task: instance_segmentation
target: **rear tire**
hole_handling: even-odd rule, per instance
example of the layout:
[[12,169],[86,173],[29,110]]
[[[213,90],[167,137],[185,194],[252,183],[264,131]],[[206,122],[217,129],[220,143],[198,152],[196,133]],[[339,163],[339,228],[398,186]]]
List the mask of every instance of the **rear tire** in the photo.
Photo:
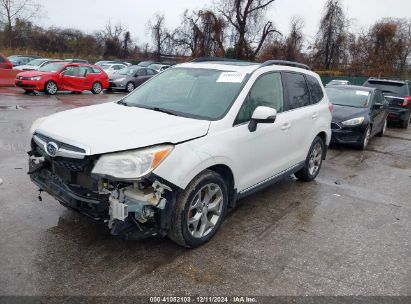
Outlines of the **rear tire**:
[[132,82],[128,82],[126,85],[126,89],[125,89],[127,93],[130,93],[134,91],[135,89],[135,84]]
[[45,85],[45,86],[44,90],[46,94],[50,95],[54,95],[58,92],[58,88],[56,83],[53,81],[48,81]]
[[179,194],[176,204],[176,209],[172,217],[171,226],[168,236],[171,240],[180,245],[185,247],[192,248],[200,246],[206,243],[213,237],[220,227],[223,221],[227,206],[228,200],[228,192],[226,183],[220,174],[210,170],[206,170],[193,179],[183,192]]
[[101,93],[103,89],[101,83],[99,82],[95,82],[92,87],[91,92],[94,94],[99,94]]
[[400,127],[404,129],[407,129],[409,125],[410,119],[410,117],[407,117],[409,118],[405,120],[401,120],[400,123]]
[[321,168],[325,152],[325,145],[322,139],[317,136],[314,140],[311,146],[308,154],[303,168],[299,171],[294,174],[298,180],[305,182],[310,182],[314,180],[317,176]]

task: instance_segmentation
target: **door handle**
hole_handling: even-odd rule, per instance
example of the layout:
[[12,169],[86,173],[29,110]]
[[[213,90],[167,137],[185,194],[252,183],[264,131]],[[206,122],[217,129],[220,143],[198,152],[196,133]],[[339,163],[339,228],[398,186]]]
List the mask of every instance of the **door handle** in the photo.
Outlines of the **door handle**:
[[319,113],[315,113],[312,115],[312,119],[317,119],[319,115],[317,114]]
[[284,131],[289,130],[291,128],[291,124],[290,123],[286,123],[281,126],[281,130]]

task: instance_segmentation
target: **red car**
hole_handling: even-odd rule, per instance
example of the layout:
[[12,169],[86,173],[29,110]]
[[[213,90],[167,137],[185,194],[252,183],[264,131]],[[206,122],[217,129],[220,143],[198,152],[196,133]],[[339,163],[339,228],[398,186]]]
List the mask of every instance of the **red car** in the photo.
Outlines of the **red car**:
[[53,95],[60,91],[69,91],[80,92],[88,90],[95,94],[98,94],[109,87],[108,75],[100,67],[87,64],[60,62],[53,62],[44,66],[38,70],[22,72],[16,75],[15,86],[23,88],[26,92],[37,91],[44,91],[46,94]]
[[8,58],[3,55],[0,52],[0,69],[12,69],[13,65],[8,59]]

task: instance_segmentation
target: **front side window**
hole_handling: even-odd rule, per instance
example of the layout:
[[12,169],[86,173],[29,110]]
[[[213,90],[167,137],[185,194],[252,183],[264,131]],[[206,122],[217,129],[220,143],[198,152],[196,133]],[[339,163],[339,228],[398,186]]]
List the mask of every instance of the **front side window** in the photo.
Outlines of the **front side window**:
[[250,120],[253,113],[258,106],[262,106],[269,107],[276,109],[278,113],[283,112],[283,91],[281,73],[270,73],[263,76],[257,79],[248,96],[240,110],[236,120],[234,124],[241,124],[246,122]]
[[170,112],[176,115],[209,120],[215,120],[220,118],[227,112],[238,95],[243,85],[247,78],[245,73],[234,73],[211,69],[187,68],[174,68],[167,70],[139,87],[129,95],[122,100],[121,104],[138,107]]
[[295,73],[290,73],[286,72],[288,73],[284,73],[284,80],[286,89],[287,97],[285,101],[284,109],[285,111],[296,109],[310,105],[310,94],[304,75]]
[[318,103],[319,102],[323,99],[324,95],[322,88],[318,81],[315,77],[308,75],[306,75],[306,77],[310,91],[311,99],[311,103],[314,104]]

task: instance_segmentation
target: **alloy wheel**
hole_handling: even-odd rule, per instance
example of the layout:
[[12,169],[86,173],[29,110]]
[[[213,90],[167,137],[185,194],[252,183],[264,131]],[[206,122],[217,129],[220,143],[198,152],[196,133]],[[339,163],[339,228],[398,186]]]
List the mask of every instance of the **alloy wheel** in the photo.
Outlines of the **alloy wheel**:
[[126,87],[127,91],[127,92],[132,93],[130,92],[134,91],[135,87],[133,83],[132,84],[131,82],[127,84],[127,89]]
[[321,144],[320,143],[316,143],[312,150],[309,158],[309,162],[308,167],[310,175],[312,176],[316,175],[321,165],[323,153]]
[[97,94],[101,93],[102,89],[102,87],[100,83],[96,82],[93,86],[93,89],[96,94]]
[[222,216],[223,204],[224,199],[222,189],[217,184],[211,183],[201,188],[195,195],[191,203],[189,208],[187,221],[188,229],[191,235],[196,238],[202,238],[204,237],[213,231],[221,216]]
[[371,129],[369,128],[368,127],[364,138],[363,147],[363,149],[366,149],[369,143],[371,135]]
[[57,85],[53,82],[48,82],[46,88],[48,93],[52,95],[56,94],[58,89],[57,90]]

